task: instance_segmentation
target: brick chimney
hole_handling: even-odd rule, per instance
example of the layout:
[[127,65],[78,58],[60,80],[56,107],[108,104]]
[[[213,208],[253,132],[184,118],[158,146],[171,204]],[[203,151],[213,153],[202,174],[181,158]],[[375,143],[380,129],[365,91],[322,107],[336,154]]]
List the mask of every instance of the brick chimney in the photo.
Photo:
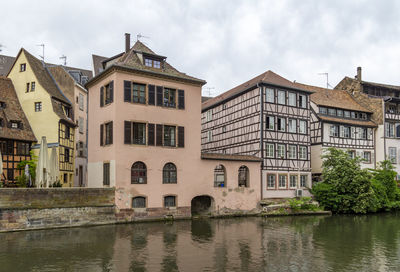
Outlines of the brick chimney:
[[130,49],[130,35],[129,33],[125,33],[125,52],[127,53]]
[[360,83],[362,80],[362,68],[361,67],[357,67],[357,79]]

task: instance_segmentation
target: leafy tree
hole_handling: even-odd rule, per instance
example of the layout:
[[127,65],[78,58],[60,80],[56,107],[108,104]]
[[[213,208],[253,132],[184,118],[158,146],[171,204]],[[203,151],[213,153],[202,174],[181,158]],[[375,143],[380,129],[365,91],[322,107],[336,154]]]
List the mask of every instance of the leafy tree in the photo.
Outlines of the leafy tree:
[[33,151],[30,151],[31,159],[32,160],[24,160],[18,163],[17,168],[18,169],[23,171],[23,173],[21,179],[21,184],[25,179],[25,183],[29,182],[24,172],[26,165],[30,166],[29,167],[29,173],[31,177],[32,183],[34,184],[36,176],[37,157],[38,156],[35,156]]

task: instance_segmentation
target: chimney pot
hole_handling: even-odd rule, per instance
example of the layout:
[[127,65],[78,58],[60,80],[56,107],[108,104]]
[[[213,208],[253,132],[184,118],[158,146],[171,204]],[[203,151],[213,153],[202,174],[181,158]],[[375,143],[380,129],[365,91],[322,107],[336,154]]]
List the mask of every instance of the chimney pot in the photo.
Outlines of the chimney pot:
[[357,67],[357,80],[361,82],[362,80],[362,68],[361,67]]
[[130,35],[129,33],[125,33],[125,52],[127,53],[130,49]]

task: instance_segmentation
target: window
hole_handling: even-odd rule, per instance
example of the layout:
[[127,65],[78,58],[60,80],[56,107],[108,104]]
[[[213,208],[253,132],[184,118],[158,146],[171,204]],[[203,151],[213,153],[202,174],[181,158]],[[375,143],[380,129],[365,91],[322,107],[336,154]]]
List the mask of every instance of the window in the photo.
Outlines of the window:
[[68,183],[68,174],[64,173],[66,174],[63,174],[63,183]]
[[176,145],[176,127],[174,126],[164,126],[164,146],[168,146],[175,147]]
[[300,187],[306,187],[307,183],[308,177],[307,175],[300,175]]
[[176,108],[176,89],[164,88],[164,95],[163,106],[168,107]]
[[350,118],[350,111],[344,111],[344,117],[346,118]]
[[35,91],[35,82],[31,82],[31,90],[32,92]]
[[161,66],[161,62],[157,60],[153,60],[153,67],[156,68],[160,68]]
[[112,81],[106,85],[101,87],[100,90],[100,106],[102,107],[109,104],[113,102],[113,93],[114,95],[113,88],[113,81]]
[[323,107],[320,107],[319,109],[319,113],[322,114],[327,114],[327,108]]
[[277,130],[283,132],[287,131],[286,130],[286,124],[285,120],[287,119],[284,118],[277,118]]
[[84,121],[83,117],[79,117],[78,122],[79,129],[79,133],[83,134],[84,132]]
[[304,95],[299,95],[299,107],[303,108],[307,108],[307,97]]
[[15,121],[10,121],[11,127],[11,128],[18,129],[19,127],[19,123]]
[[390,138],[394,137],[394,124],[392,123],[385,123],[385,136],[388,137],[392,137]]
[[218,165],[214,170],[214,187],[225,187],[225,167],[222,165]]
[[0,120],[0,127],[4,127],[4,121],[1,117]]
[[249,171],[248,167],[244,166],[242,166],[239,168],[238,177],[238,186],[241,187],[249,187]]
[[358,128],[358,138],[361,139],[367,139],[367,128]]
[[295,119],[289,119],[288,122],[288,132],[292,133],[296,133],[297,131],[297,123]]
[[105,145],[109,145],[112,144],[113,140],[113,122],[108,122],[110,123],[102,124],[100,126],[100,144],[101,146]]
[[286,103],[286,92],[284,91],[278,90],[278,104],[280,104],[285,105]]
[[298,176],[296,175],[290,175],[290,188],[296,188],[297,186],[297,182]]
[[150,67],[158,68],[159,70],[161,67],[161,61],[159,60],[155,60],[147,58],[145,58],[145,66]]
[[297,103],[296,98],[296,93],[293,93],[289,92],[288,95],[288,105],[291,106],[295,106],[297,105],[296,101]]
[[339,109],[337,109],[337,116],[339,117],[343,117],[343,110]]
[[176,207],[176,197],[174,196],[165,196],[164,199],[164,207],[168,208],[169,207]]
[[400,138],[400,123],[396,123],[395,126],[395,134],[397,138]]
[[211,109],[207,111],[206,114],[206,120],[207,122],[212,120],[213,115],[212,114],[212,109]]
[[20,72],[22,72],[26,71],[26,63],[22,63],[24,64],[20,64]]
[[266,145],[266,157],[270,158],[274,158],[274,144],[268,143]]
[[132,165],[131,170],[131,184],[143,184],[147,183],[147,170],[146,165],[142,162],[136,162]]
[[266,102],[270,103],[274,103],[275,101],[274,93],[274,89],[271,89],[267,88],[266,91]]
[[347,153],[350,158],[353,159],[356,157],[356,152],[353,150],[348,150]]
[[287,176],[285,175],[279,175],[279,188],[286,188],[286,186]]
[[177,183],[177,171],[176,166],[172,163],[166,163],[163,169],[163,182],[164,184]]
[[339,135],[339,126],[335,125],[331,125],[330,128],[330,136],[333,137],[338,137]]
[[141,197],[136,197],[132,198],[132,208],[146,208],[146,199],[147,198],[139,196]]
[[343,136],[341,137],[346,138],[350,138],[351,132],[351,128],[346,126],[341,127],[343,128]]
[[364,163],[371,163],[371,152],[365,151],[364,150],[363,155]]
[[299,146],[299,159],[302,160],[306,160],[307,158],[307,147],[305,146]]
[[396,152],[397,154],[396,150],[396,147],[389,147],[389,159],[391,163],[395,164],[397,163]]
[[336,109],[329,108],[328,111],[328,115],[335,116],[336,116]]
[[223,126],[222,128],[222,132],[225,133],[226,131],[226,126]]
[[65,129],[64,134],[65,138],[68,139],[70,138],[70,128],[68,126],[64,126]]
[[17,143],[17,155],[25,155],[25,156],[29,155],[29,145],[28,143],[18,142]]
[[84,109],[84,98],[83,94],[79,93],[79,97],[78,101],[79,105],[79,108],[82,112]]
[[0,109],[5,109],[6,107],[6,102],[2,101],[0,101]]
[[284,155],[286,154],[285,145],[279,144],[277,146],[277,158],[283,159],[287,156]]
[[30,82],[26,83],[26,92],[27,94],[30,90],[30,83],[28,83]]
[[288,148],[288,153],[289,153],[288,155],[289,159],[296,159],[297,155],[297,149],[296,145],[289,145]]
[[276,175],[274,174],[267,174],[267,187],[270,188],[275,188],[276,179]]
[[307,122],[303,120],[299,120],[299,133],[302,134],[306,134],[307,132]]
[[70,149],[68,148],[64,148],[64,162],[70,162]]
[[213,137],[212,136],[212,131],[210,130],[209,132],[208,130],[207,137],[208,142],[211,142]]
[[356,113],[355,112],[351,112],[351,118],[355,119],[356,117]]
[[152,64],[152,60],[150,59],[145,58],[145,66],[150,67],[154,66]]
[[133,127],[133,144],[146,145],[146,124],[144,123],[136,123],[134,122],[132,123]]
[[132,89],[133,95],[133,101],[134,103],[138,103],[145,104],[146,102],[146,85],[142,84],[133,83]]
[[364,120],[367,120],[367,114],[365,113],[361,113],[361,117],[360,118]]
[[275,128],[275,118],[272,116],[266,116],[266,129],[269,130],[274,130]]

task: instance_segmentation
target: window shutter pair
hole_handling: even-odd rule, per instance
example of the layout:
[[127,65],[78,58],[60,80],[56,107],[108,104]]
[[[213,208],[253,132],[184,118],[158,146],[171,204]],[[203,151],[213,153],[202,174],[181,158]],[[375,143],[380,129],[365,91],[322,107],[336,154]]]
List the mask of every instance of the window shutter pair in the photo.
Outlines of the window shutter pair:
[[129,81],[124,81],[124,102],[132,102],[131,97],[131,89],[132,83]]
[[102,123],[100,126],[100,146],[103,146],[104,144],[104,126]]
[[127,144],[131,144],[132,142],[132,122],[128,121],[124,121],[124,143]]
[[155,105],[155,86],[153,85],[148,85],[148,104],[151,105]]
[[183,149],[184,145],[184,127],[179,126],[178,129],[178,147],[182,147]]
[[162,106],[163,104],[163,88],[162,86],[158,86],[157,85],[156,90],[157,106]]
[[100,90],[100,107],[103,107],[104,105],[104,87],[101,87]]
[[113,144],[113,122],[110,122],[108,128],[109,126],[110,131],[109,133],[110,137],[109,138],[109,143],[107,144]]
[[178,109],[185,109],[185,101],[184,90],[178,90]]

